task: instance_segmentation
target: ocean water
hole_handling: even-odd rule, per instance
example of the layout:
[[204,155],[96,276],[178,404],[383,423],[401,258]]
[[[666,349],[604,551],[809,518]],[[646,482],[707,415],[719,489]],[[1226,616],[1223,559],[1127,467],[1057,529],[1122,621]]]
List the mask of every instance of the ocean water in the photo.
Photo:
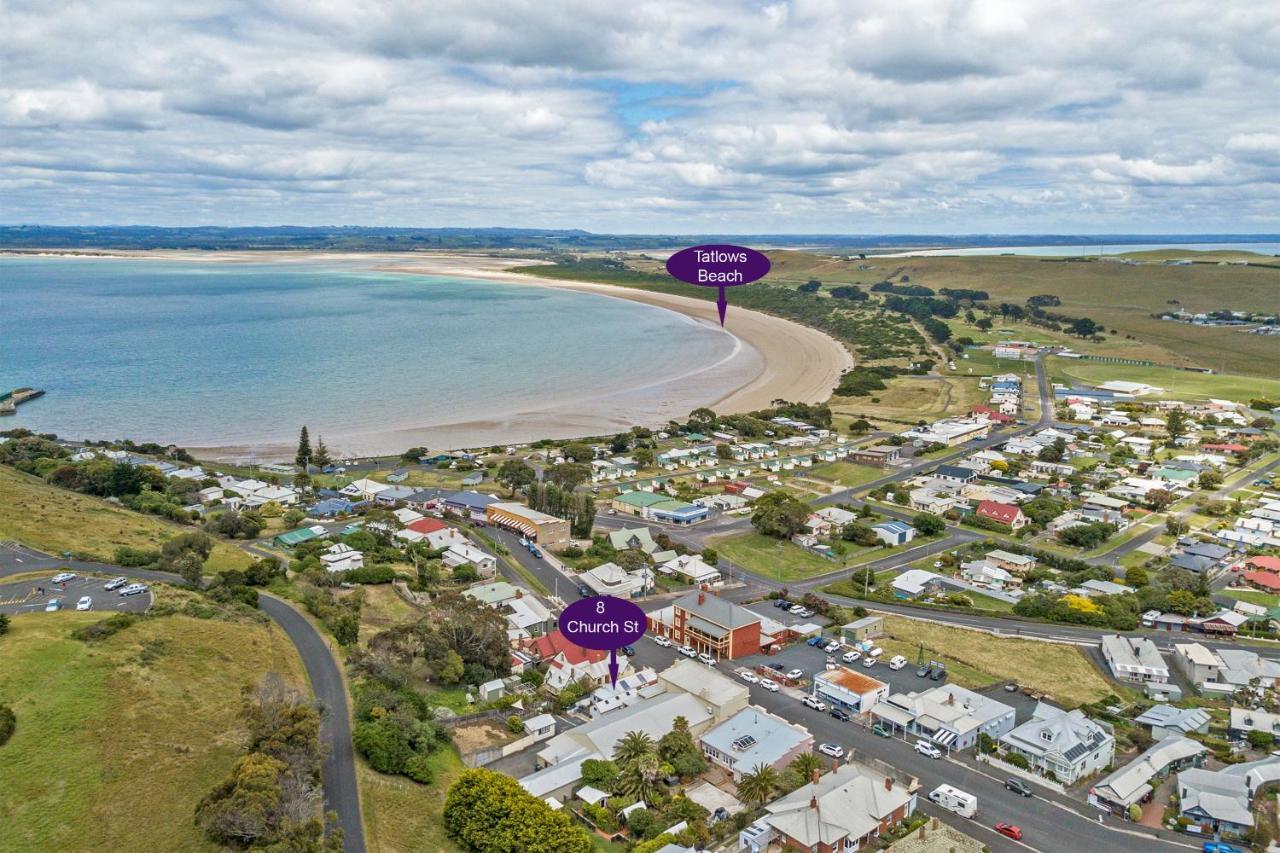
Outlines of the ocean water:
[[[554,404],[581,415],[609,394],[638,399],[656,388],[666,405],[684,413],[699,403],[678,393],[684,378],[732,358],[741,345],[735,337],[667,310],[607,297],[526,285],[370,271],[350,262],[250,264],[149,260],[2,257],[0,261],[0,388],[40,387],[48,393],[0,422],[0,429],[22,426],[71,438],[131,438],[195,446],[253,446],[294,442],[301,424],[336,448],[345,437],[513,417]],[[363,452],[396,452],[411,443],[386,444],[353,447]]]

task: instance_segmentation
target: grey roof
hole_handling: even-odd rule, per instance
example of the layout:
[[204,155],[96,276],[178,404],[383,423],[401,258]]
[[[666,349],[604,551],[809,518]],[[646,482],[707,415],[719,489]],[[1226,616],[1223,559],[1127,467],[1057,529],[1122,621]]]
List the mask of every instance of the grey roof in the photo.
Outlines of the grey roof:
[[1196,708],[1183,709],[1164,704],[1153,706],[1141,715],[1135,718],[1135,722],[1153,727],[1176,728],[1184,732],[1196,731],[1205,726],[1210,720],[1210,715],[1204,709]]
[[1231,551],[1226,547],[1212,543],[1197,542],[1187,546],[1183,549],[1183,553],[1198,556],[1206,557],[1215,561],[1223,559],[1230,555]]
[[488,506],[499,501],[497,497],[472,491],[464,490],[445,494],[445,502],[465,507],[475,510],[483,510]]
[[1197,768],[1184,771],[1178,774],[1178,787],[1182,813],[1198,809],[1210,818],[1244,826],[1253,826],[1247,782],[1243,777],[1219,772],[1215,772]]
[[684,610],[716,624],[732,629],[755,623],[761,622],[761,616],[746,608],[742,607],[710,593],[692,592],[677,600],[674,604]]
[[1128,764],[1118,769],[1094,785],[1095,792],[1109,801],[1121,805],[1127,806],[1138,802],[1150,789],[1146,783],[1171,765],[1207,752],[1207,747],[1187,738],[1174,736],[1160,740]]
[[805,730],[754,706],[748,706],[702,735],[701,742],[729,758],[736,769],[749,771],[759,764],[773,765],[798,745],[810,739],[811,735]]
[[1032,718],[999,739],[1024,751],[1039,756],[1059,754],[1069,763],[1073,763],[1084,756],[1104,746],[1114,739],[1109,731],[1077,709],[1068,712],[1042,701],[1036,705]]
[[912,797],[905,786],[896,784],[886,788],[884,775],[856,764],[846,764],[823,776],[818,782],[805,785],[788,795],[766,806],[765,822],[806,847],[821,843],[830,845],[847,837],[859,839],[878,828],[881,821],[909,802]]
[[976,477],[976,471],[972,468],[950,465],[940,465],[935,471],[935,475],[941,477],[949,477],[963,479],[971,479]]

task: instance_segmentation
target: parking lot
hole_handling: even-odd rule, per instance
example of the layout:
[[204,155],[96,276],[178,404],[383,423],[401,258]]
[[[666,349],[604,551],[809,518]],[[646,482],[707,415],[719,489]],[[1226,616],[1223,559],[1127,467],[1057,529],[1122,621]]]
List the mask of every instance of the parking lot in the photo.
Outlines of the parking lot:
[[61,600],[61,609],[74,611],[80,598],[87,595],[92,598],[91,611],[141,613],[150,608],[153,594],[149,591],[138,595],[120,596],[118,590],[107,590],[103,587],[111,578],[78,576],[61,585],[52,583],[53,573],[48,578],[0,585],[0,613],[11,615],[45,611],[49,601],[55,598]]

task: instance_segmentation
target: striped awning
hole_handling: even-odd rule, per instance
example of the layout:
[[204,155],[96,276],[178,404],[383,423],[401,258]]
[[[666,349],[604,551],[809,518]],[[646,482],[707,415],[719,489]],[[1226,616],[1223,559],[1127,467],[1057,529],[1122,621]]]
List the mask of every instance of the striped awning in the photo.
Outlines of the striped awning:
[[524,521],[517,518],[505,515],[493,515],[489,520],[493,521],[501,526],[523,534],[528,537],[536,540],[537,536],[537,527],[530,522]]
[[956,739],[956,735],[954,732],[943,730],[938,730],[932,735],[932,740],[943,746],[947,746]]

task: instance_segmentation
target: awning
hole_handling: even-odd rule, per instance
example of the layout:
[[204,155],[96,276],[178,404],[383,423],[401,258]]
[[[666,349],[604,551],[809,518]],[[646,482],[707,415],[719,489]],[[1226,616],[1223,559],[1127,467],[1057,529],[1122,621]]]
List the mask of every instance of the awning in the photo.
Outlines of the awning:
[[893,724],[904,728],[910,725],[914,718],[910,712],[882,702],[879,702],[871,709],[871,713],[875,716],[888,721]]
[[509,516],[499,515],[495,515],[489,519],[501,526],[521,533],[525,535],[536,539],[537,527],[531,523],[526,521],[522,521]]
[[947,746],[956,739],[956,735],[954,732],[943,730],[938,730],[932,735],[932,740],[943,746]]

